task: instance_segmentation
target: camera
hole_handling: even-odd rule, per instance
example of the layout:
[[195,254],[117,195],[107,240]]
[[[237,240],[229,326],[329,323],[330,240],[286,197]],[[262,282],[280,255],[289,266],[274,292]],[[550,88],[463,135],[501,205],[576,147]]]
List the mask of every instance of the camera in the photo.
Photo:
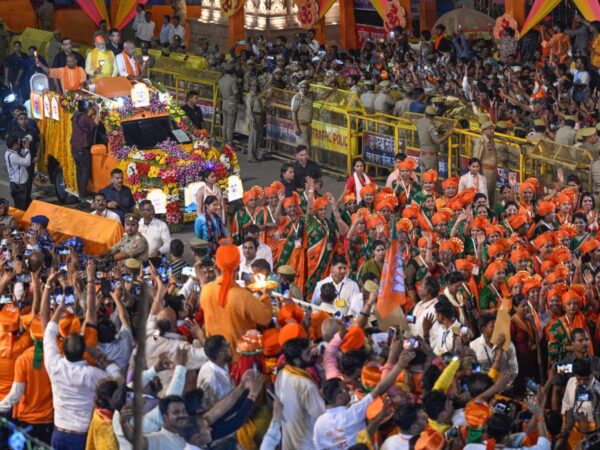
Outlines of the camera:
[[573,371],[573,364],[558,364],[556,367],[556,373],[559,374],[571,374]]

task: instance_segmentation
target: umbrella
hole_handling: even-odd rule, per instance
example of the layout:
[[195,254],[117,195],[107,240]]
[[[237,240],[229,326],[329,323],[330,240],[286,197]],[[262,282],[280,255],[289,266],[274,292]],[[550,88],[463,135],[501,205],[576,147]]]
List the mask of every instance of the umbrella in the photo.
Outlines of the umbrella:
[[446,34],[453,34],[458,33],[459,25],[465,35],[478,34],[489,34],[495,25],[495,20],[491,17],[474,9],[466,8],[458,8],[442,15],[435,24],[432,31],[440,24],[444,25],[446,28]]

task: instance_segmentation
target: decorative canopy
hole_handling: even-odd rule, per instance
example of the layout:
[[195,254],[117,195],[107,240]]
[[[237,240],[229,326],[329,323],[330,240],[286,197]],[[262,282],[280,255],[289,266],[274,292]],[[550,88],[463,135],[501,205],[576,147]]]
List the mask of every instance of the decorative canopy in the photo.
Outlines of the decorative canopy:
[[[523,36],[534,27],[556,7],[562,0],[535,0],[527,18],[524,23],[520,35]],[[598,0],[573,0],[578,9],[586,20],[590,22],[600,20],[600,6]]]

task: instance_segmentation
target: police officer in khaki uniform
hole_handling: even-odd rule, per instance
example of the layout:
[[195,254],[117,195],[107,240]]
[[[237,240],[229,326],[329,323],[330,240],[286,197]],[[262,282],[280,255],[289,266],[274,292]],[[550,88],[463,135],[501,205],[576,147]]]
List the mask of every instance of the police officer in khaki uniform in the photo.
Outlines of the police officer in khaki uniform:
[[374,101],[374,112],[381,114],[391,114],[392,109],[395,105],[394,101],[389,94],[390,90],[390,83],[387,79],[379,83],[379,91],[376,95]]
[[364,82],[364,86],[366,91],[360,96],[360,100],[367,114],[373,114],[375,110],[374,109],[374,104],[376,95],[374,91],[374,85],[372,81],[368,80]]
[[393,115],[399,117],[403,114],[408,111],[413,100],[411,96],[412,94],[412,88],[408,86],[404,88],[404,96],[401,100],[397,101],[394,107]]
[[[498,166],[508,170],[509,165],[509,161],[511,156],[518,158],[518,149],[515,148],[515,151],[513,155],[510,154],[509,148],[505,143],[501,142],[496,142],[495,144],[498,163]],[[498,121],[495,126],[495,133],[508,134],[509,124],[504,121]],[[514,160],[518,162],[518,159]]]
[[265,110],[263,100],[258,92],[258,87],[257,80],[251,80],[249,84],[249,91],[246,97],[246,112],[249,130],[248,147],[248,162],[256,162],[258,153],[262,140],[264,132],[264,114]]
[[486,180],[488,195],[488,205],[494,205],[497,179],[497,157],[494,139],[494,124],[490,121],[486,121],[481,126],[482,134],[482,138],[477,141],[473,150],[473,157],[477,158],[481,161],[482,167],[482,173]]
[[564,125],[558,129],[555,135],[555,142],[558,144],[572,146],[577,142],[576,136],[577,132],[574,128],[574,126],[577,120],[576,116],[566,115],[563,120]]
[[416,130],[418,135],[421,155],[420,158],[421,171],[433,170],[439,171],[439,146],[450,137],[453,131],[453,127],[444,135],[440,137],[437,129],[434,123],[434,118],[436,114],[435,108],[431,106],[427,106],[425,110],[425,115],[416,122]]
[[147,240],[138,232],[139,224],[139,219],[133,214],[125,214],[125,233],[118,243],[103,253],[102,256],[112,256],[117,261],[124,260],[128,258],[145,259],[147,258],[148,246]]
[[527,135],[527,139],[531,142],[536,144],[542,139],[546,138],[546,123],[544,119],[535,119],[533,122],[534,128],[532,132]]
[[[291,101],[292,119],[294,130],[297,137],[296,142],[297,145],[305,145],[310,152],[311,123],[312,121],[312,109],[315,98],[314,94],[310,92],[310,85],[307,80],[303,80],[298,85],[299,92],[293,96]],[[319,100],[325,99],[338,90],[335,86],[315,97]],[[318,161],[317,155],[313,155],[313,158]]]
[[13,216],[8,213],[9,209],[9,204],[8,199],[0,198],[0,234],[5,230],[9,230],[18,226]]
[[235,127],[239,97],[239,88],[238,81],[234,73],[234,66],[232,61],[228,61],[224,66],[225,74],[219,79],[218,84],[222,99],[221,109],[223,114],[222,133],[223,144],[232,144]]

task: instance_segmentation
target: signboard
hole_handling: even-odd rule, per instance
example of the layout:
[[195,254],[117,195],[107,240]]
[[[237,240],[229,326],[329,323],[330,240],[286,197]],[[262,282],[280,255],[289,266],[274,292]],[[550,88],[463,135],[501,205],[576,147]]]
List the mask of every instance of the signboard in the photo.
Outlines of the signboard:
[[60,120],[60,109],[59,102],[56,96],[53,96],[51,100],[51,116],[53,120],[58,121]]
[[296,145],[296,136],[294,131],[294,127],[291,120],[273,116],[269,114],[267,117],[267,127],[266,134],[269,139],[276,142],[279,142],[291,145]]
[[197,106],[198,105],[201,109],[203,118],[203,122],[205,120],[212,121],[212,118],[214,114],[214,105],[212,101],[210,100],[203,99],[199,99]]
[[136,83],[131,90],[131,96],[132,104],[134,108],[139,108],[148,107],[150,104],[150,96],[148,87],[143,83]]
[[350,150],[350,136],[349,131],[347,128],[329,124],[313,121],[311,129],[311,147],[323,149],[347,155]]
[[362,157],[366,164],[382,167],[389,168],[394,168],[395,151],[395,141],[393,137],[381,135],[370,131],[364,131],[362,139]]
[[43,97],[44,112],[44,116],[47,118],[49,118],[51,117],[50,98],[49,94],[45,94]]
[[241,178],[237,175],[231,175],[228,180],[228,191],[227,198],[230,203],[236,200],[242,199],[244,192],[243,186]]
[[362,47],[367,39],[370,38],[373,42],[377,42],[378,40],[387,38],[387,34],[383,27],[378,27],[370,25],[358,24],[357,22],[356,29],[358,42],[358,46]]

